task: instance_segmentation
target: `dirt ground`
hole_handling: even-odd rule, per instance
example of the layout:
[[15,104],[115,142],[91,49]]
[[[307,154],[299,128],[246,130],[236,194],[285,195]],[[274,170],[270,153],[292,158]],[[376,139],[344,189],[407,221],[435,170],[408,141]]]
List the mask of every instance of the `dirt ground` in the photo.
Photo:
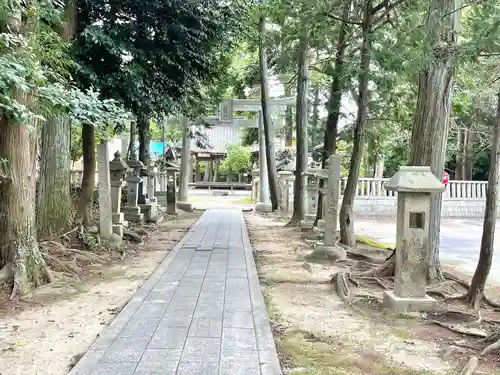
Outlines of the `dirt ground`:
[[[420,314],[396,315],[383,310],[379,303],[368,304],[359,308],[350,307],[340,299],[330,281],[334,273],[343,269],[341,265],[326,263],[321,264],[305,260],[312,250],[312,245],[304,240],[299,229],[284,226],[284,221],[272,216],[263,217],[251,212],[246,218],[262,285],[264,289],[282,363],[286,373],[298,375],[392,375],[458,374],[474,351],[467,336],[457,334],[435,324],[431,324]],[[497,353],[483,360],[474,374],[500,374],[500,369]],[[443,360],[443,350],[449,349],[452,343],[458,347],[447,359]],[[362,291],[381,298],[383,290]],[[485,348],[484,342],[480,347]]]
[[10,302],[0,301],[0,375],[66,375],[99,334],[103,330],[165,257],[200,215],[200,212],[168,218],[150,233],[144,244],[128,246],[124,261],[117,257],[112,263],[88,265],[86,277],[78,279],[62,278],[36,290],[33,294],[20,301]]

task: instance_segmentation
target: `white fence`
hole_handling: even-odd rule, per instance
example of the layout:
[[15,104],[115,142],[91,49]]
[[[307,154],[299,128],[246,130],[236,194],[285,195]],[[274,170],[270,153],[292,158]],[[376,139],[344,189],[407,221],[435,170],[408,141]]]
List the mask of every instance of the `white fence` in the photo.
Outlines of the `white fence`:
[[[487,186],[487,181],[462,181],[452,180],[447,183],[445,192],[443,194],[442,216],[446,217],[483,217]],[[354,208],[355,214],[362,216],[392,216],[396,214],[397,200],[397,193],[385,190],[384,185],[389,179],[361,178],[358,180]],[[308,215],[315,215],[318,192],[318,186],[308,184],[306,188],[307,209]],[[292,210],[294,176],[290,176],[285,179],[285,184],[290,201],[288,205],[288,211]],[[347,181],[347,177],[340,180],[340,192],[341,196],[339,202],[340,205]],[[252,195],[254,199],[258,199],[258,178],[253,185],[253,191]]]

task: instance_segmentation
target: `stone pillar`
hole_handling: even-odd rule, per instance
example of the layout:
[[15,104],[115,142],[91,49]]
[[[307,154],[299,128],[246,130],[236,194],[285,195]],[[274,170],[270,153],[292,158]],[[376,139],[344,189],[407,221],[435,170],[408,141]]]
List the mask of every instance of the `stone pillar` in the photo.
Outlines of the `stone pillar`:
[[109,164],[111,180],[111,198],[113,233],[117,234],[121,237],[123,237],[123,228],[126,224],[124,220],[124,215],[121,211],[121,203],[122,189],[125,184],[124,179],[128,166],[121,157],[121,153],[117,151],[114,155],[114,159]]
[[193,209],[192,205],[187,202],[189,182],[191,177],[192,172],[191,155],[191,140],[189,136],[190,132],[190,128],[186,117],[183,117],[181,121],[183,130],[182,150],[181,155],[180,182],[178,197],[177,207],[178,207],[186,211],[192,211]]
[[167,194],[166,198],[167,204],[166,203],[167,209],[167,214],[172,215],[177,215],[176,208],[176,172],[178,172],[178,169],[174,167],[167,167]]
[[138,198],[139,184],[144,180],[140,177],[140,173],[143,167],[143,163],[137,160],[129,160],[127,164],[132,171],[126,178],[128,194],[127,197],[127,203],[122,209],[125,219],[132,222],[139,222],[143,221],[144,217],[143,213],[141,213],[141,209],[138,205]]
[[279,209],[280,213],[284,215],[288,214],[289,189],[288,188],[288,179],[294,174],[290,171],[281,171],[276,174],[278,174],[279,196]]
[[98,180],[99,202],[99,223],[100,235],[102,239],[110,239],[112,235],[112,216],[111,193],[110,180],[109,157],[109,151],[107,141],[105,140],[103,142],[97,145],[98,167]]
[[220,160],[218,158],[215,162],[214,167],[214,173],[213,182],[217,182],[218,181],[219,169]]
[[196,168],[195,177],[195,182],[197,182],[201,181],[201,171],[200,164],[198,159],[196,159],[195,163]]
[[431,194],[442,193],[445,187],[440,180],[436,178],[429,166],[402,166],[399,170],[385,185],[386,190],[397,192],[397,219],[395,279],[395,291],[384,291],[384,306],[396,313],[421,311],[430,310],[436,301],[426,293],[430,245],[429,238],[429,217],[431,202]]
[[[139,204],[141,211],[144,215],[146,221],[155,220],[158,215],[158,206],[157,199],[154,195],[154,187],[156,180],[156,174],[152,171],[148,172],[148,176],[143,178],[142,186],[146,186],[147,198],[145,198],[144,203]],[[148,178],[145,180],[144,182],[144,178]]]
[[259,188],[259,200],[255,207],[255,211],[265,213],[272,212],[272,205],[270,201],[270,197],[268,175],[266,155],[265,139],[264,128],[264,124],[262,112],[259,112]]
[[305,198],[307,203],[305,213],[305,220],[308,222],[314,222],[317,213],[318,195],[319,194],[318,179],[313,172],[307,172],[304,174],[306,179],[305,188]]
[[327,161],[328,168],[327,171],[327,182],[325,198],[323,202],[325,209],[323,218],[325,222],[324,237],[323,243],[319,243],[315,252],[318,254],[323,251],[325,255],[331,251],[335,246],[337,233],[338,215],[339,190],[340,170],[340,156],[331,154]]

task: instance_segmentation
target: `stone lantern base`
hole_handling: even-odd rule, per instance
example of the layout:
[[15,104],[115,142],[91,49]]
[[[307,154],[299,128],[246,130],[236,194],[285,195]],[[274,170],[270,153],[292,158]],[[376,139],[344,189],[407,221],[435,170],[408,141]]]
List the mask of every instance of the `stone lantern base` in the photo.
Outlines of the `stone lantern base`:
[[183,210],[187,212],[191,212],[193,211],[193,207],[192,203],[185,201],[178,201],[176,202],[177,208],[178,208]]
[[400,297],[396,296],[395,292],[391,291],[385,291],[383,297],[383,303],[384,307],[395,313],[404,313],[411,312],[428,311],[432,309],[436,304],[436,300],[430,296],[426,295],[420,298],[412,297]]
[[272,204],[269,202],[257,202],[255,206],[255,211],[261,213],[268,213],[272,212]]
[[144,215],[145,214],[141,213],[140,207],[136,206],[124,206],[122,209],[124,216],[124,218],[128,221],[138,223],[138,222],[142,222],[144,219]]

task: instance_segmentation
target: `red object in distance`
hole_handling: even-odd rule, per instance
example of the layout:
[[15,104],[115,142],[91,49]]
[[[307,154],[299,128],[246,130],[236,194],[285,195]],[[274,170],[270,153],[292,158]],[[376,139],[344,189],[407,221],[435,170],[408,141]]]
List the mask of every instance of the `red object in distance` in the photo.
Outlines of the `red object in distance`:
[[449,181],[449,174],[445,171],[444,170],[444,174],[442,182],[443,184],[447,184]]

